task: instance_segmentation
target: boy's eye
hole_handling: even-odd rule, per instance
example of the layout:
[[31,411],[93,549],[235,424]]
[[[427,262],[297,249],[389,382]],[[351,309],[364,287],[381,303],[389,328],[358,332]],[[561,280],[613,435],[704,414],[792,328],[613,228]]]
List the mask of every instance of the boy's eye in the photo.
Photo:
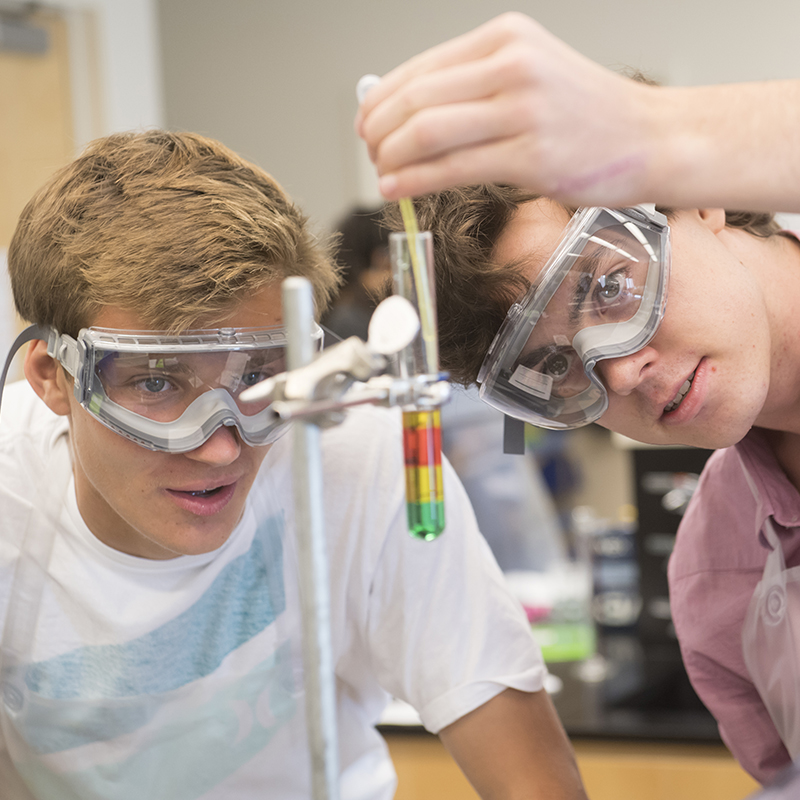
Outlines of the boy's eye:
[[623,289],[621,280],[616,274],[609,276],[605,276],[600,279],[600,288],[597,295],[603,300],[607,302],[614,300],[619,296]]
[[552,354],[546,358],[542,365],[542,372],[547,375],[551,376],[554,380],[558,380],[568,373],[571,365],[571,358],[563,352]]
[[243,375],[241,381],[245,386],[249,387],[254,385],[265,379],[267,376],[263,370],[253,370]]
[[168,382],[165,378],[156,376],[150,376],[138,382],[138,387],[145,392],[154,394],[163,392],[168,387]]
[[254,364],[242,374],[240,381],[241,387],[250,387],[266,379],[274,376],[281,372],[285,371],[285,360],[281,357],[265,363]]

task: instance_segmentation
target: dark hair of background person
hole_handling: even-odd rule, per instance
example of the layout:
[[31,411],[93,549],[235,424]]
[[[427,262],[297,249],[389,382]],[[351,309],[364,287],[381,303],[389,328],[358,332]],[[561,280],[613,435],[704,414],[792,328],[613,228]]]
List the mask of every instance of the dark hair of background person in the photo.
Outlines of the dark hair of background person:
[[[321,321],[324,327],[341,339],[356,335],[366,340],[369,320],[377,304],[392,289],[386,289],[391,277],[388,244],[389,232],[383,222],[383,209],[354,208],[337,225],[338,241],[335,251],[335,257],[341,268],[344,283],[340,292]],[[326,333],[326,345],[337,340]]]

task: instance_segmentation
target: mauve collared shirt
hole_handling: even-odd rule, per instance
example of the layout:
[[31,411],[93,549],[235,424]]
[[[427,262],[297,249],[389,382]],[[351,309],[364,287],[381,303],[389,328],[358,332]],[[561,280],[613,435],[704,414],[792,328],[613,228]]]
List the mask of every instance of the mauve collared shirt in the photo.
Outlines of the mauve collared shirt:
[[[680,525],[668,572],[672,614],[686,669],[696,692],[717,720],[723,740],[744,768],[759,781],[766,784],[791,760],[750,677],[743,660],[741,634],[746,611],[757,583],[761,580],[769,549],[761,533],[765,519],[771,516],[783,548],[787,568],[800,565],[800,494],[780,467],[762,431],[754,428],[739,444],[713,453],[704,470],[697,490]],[[757,503],[747,483],[740,460],[744,462],[760,494],[763,504],[757,517]]]

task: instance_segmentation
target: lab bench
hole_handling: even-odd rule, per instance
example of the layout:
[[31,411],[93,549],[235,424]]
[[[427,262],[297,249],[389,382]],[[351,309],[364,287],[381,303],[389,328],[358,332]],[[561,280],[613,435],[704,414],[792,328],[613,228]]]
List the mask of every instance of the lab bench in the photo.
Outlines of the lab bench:
[[[626,633],[600,636],[597,656],[584,662],[549,663],[551,696],[576,752],[577,760],[590,800],[743,800],[758,788],[758,784],[740,768],[720,739],[715,721],[696,697],[686,677],[676,648],[644,649],[636,636]],[[436,736],[427,733],[418,723],[394,724],[391,719],[380,728],[387,741],[399,777],[397,800],[475,800],[477,796]]]
[[[687,744],[667,741],[596,740],[577,737],[572,741],[589,800],[743,800],[759,786],[736,763],[722,744],[702,743]],[[477,800],[478,796],[466,780],[437,737],[424,732],[387,730],[384,734],[398,774],[398,789],[394,800]]]

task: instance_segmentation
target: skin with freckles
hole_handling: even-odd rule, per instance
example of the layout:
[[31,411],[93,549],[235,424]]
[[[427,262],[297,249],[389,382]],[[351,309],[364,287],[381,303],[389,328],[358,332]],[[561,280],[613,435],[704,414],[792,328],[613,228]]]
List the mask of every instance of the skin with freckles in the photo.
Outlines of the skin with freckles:
[[[37,340],[26,357],[26,377],[52,410],[68,416],[77,502],[84,521],[97,538],[117,550],[142,558],[163,559],[208,552],[223,546],[240,519],[248,493],[270,446],[252,447],[242,442],[235,428],[221,427],[199,448],[182,454],[150,451],[107,428],[79,405],[72,391],[72,380],[46,353],[46,343]],[[280,286],[266,286],[220,319],[204,320],[200,327],[267,327],[281,324]],[[127,330],[147,330],[138,317],[125,309],[111,306],[104,309],[92,323],[97,326]],[[224,487],[213,496],[199,500],[186,492]]]
[[[600,361],[596,369],[609,393],[609,407],[599,422],[603,426],[637,440],[657,444],[682,444],[708,448],[726,447],[740,440],[754,424],[790,437],[800,433],[800,323],[790,298],[800,295],[800,247],[791,239],[777,236],[764,240],[724,226],[725,214],[720,208],[680,211],[671,218],[672,264],[665,315],[653,339],[642,350],[628,356]],[[569,219],[568,212],[551,200],[541,199],[522,205],[498,238],[493,255],[499,264],[523,263],[527,278],[534,279],[551,253]],[[665,410],[694,372],[692,387],[675,410]]]

